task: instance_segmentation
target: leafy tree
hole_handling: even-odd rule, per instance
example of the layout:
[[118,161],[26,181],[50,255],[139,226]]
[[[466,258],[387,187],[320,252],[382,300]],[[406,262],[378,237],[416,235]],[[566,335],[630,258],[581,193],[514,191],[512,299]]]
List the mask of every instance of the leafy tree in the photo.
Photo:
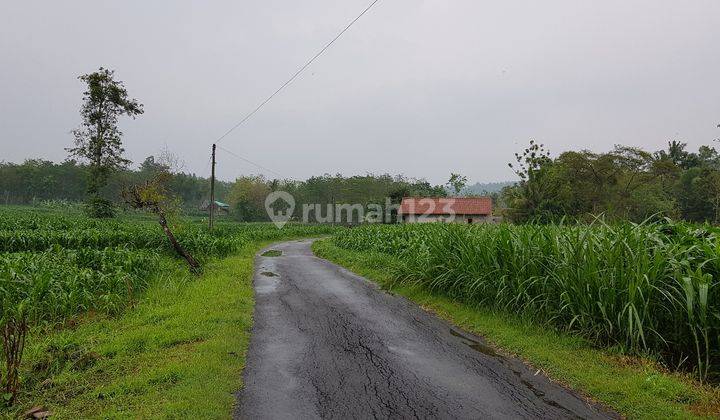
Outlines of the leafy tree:
[[683,169],[688,169],[700,165],[700,159],[697,154],[688,152],[686,151],[687,143],[684,143],[674,140],[668,142],[668,147],[667,151],[661,150],[656,153],[656,159],[667,159],[677,166]]
[[87,184],[87,192],[89,196],[89,210],[91,215],[98,217],[110,216],[110,203],[100,196],[101,189],[107,184],[110,173],[115,170],[125,168],[131,162],[123,157],[124,150],[122,146],[122,133],[117,127],[118,118],[124,115],[133,118],[143,113],[142,105],[137,100],[128,98],[128,94],[123,83],[114,79],[114,71],[100,67],[99,71],[80,76],[79,79],[86,83],[87,89],[83,95],[83,104],[81,108],[82,123],[81,127],[73,131],[75,139],[75,147],[67,149],[71,156],[80,158],[89,162],[89,176]]
[[551,179],[552,175],[551,170],[553,163],[548,150],[542,145],[530,139],[529,146],[520,153],[515,153],[515,163],[509,163],[508,166],[513,169],[521,180],[517,185],[503,189],[503,201],[507,203],[508,207],[505,212],[513,221],[523,222],[532,220],[545,221],[553,219],[564,212],[555,198],[557,185]]
[[467,183],[467,177],[460,174],[451,173],[450,177],[446,185],[453,191],[456,196],[460,194],[460,193]]
[[531,181],[539,176],[543,168],[544,167],[552,162],[549,151],[545,149],[544,145],[536,143],[534,140],[530,140],[529,145],[522,153],[515,153],[516,164],[510,163],[508,165],[522,181]]
[[709,146],[704,145],[699,147],[698,154],[699,162],[701,166],[707,167],[715,169],[720,169],[720,154],[713,148]]
[[[673,216],[676,212],[675,185],[680,169],[666,154],[652,154],[637,148],[616,145],[611,152],[598,154],[588,151],[569,151],[552,160],[542,146],[533,142],[522,154],[516,154],[517,165],[510,165],[522,180],[517,186],[505,189],[502,196],[508,207],[507,213],[513,221],[546,220],[569,216],[575,219],[582,219],[589,215],[602,215],[611,219],[625,219],[640,221],[652,216]],[[687,154],[680,154],[684,162],[688,162]],[[679,150],[684,151],[682,144]]]
[[680,178],[678,189],[678,202],[683,219],[697,222],[712,221],[716,221],[717,217],[717,172],[707,168],[695,167],[684,171]]
[[157,161],[156,160],[155,156],[148,156],[143,162],[140,166],[139,171],[142,173],[150,174],[151,175],[163,172],[169,171],[168,165],[162,163]]
[[265,199],[271,192],[270,183],[264,178],[260,176],[254,177],[245,176],[237,179],[230,189],[228,196],[228,203],[231,207],[234,217],[240,221],[264,221],[268,219],[267,213],[264,206]]

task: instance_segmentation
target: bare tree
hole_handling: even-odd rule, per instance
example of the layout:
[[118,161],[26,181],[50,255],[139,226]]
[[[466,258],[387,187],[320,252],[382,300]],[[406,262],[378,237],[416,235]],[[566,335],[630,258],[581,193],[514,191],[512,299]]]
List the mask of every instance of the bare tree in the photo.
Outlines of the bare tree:
[[171,201],[166,185],[172,174],[168,171],[163,171],[155,175],[152,179],[140,184],[123,189],[122,194],[124,200],[131,208],[149,211],[158,216],[158,221],[174,250],[187,261],[192,271],[196,273],[200,272],[200,264],[195,260],[191,254],[187,252],[177,240],[168,225],[166,214]]

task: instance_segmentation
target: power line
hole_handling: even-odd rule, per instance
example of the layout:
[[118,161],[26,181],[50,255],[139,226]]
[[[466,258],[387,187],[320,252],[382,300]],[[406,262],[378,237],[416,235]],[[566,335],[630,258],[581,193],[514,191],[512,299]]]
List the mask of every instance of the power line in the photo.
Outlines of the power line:
[[253,165],[263,170],[273,174],[281,178],[284,178],[283,175],[271,169],[265,167],[252,161],[241,156],[219,145],[216,146],[221,149],[227,153],[237,158]]
[[340,32],[305,64],[298,70],[284,83],[274,92],[262,102],[257,107],[244,117],[236,124],[215,141],[216,144],[248,120],[287,86],[291,83],[308,67],[319,57],[348,30],[356,22],[372,8],[379,0],[375,0],[368,6]]
[[208,169],[212,159],[212,156],[208,158],[208,160],[205,165],[201,173],[201,176],[205,177],[207,173],[207,169]]

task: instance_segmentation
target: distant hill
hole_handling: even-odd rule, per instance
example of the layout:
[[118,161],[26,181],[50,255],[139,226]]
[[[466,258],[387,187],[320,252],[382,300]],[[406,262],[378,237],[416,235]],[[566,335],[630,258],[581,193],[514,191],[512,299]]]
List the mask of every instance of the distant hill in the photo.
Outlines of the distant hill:
[[462,195],[486,195],[494,193],[499,193],[504,187],[513,185],[517,182],[513,181],[506,181],[502,182],[482,183],[477,183],[472,185],[466,186],[462,191]]

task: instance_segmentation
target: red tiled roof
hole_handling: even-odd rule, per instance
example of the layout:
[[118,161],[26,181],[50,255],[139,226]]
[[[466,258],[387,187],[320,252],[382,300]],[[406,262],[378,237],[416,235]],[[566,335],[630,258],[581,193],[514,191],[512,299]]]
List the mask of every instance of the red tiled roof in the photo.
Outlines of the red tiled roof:
[[451,213],[465,215],[488,215],[492,214],[492,197],[480,197],[468,198],[464,197],[450,198],[431,198],[415,197],[413,198],[403,198],[398,213],[401,214],[413,214],[418,215],[422,214],[429,215],[439,215]]

